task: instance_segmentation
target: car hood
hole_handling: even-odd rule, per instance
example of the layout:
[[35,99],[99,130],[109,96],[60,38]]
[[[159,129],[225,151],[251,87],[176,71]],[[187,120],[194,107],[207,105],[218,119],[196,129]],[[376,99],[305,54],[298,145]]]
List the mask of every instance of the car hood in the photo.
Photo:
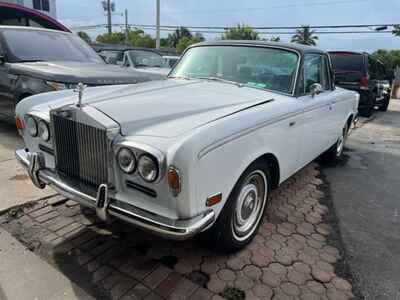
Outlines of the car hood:
[[245,87],[238,87],[234,85],[203,81],[166,80],[159,82],[153,82],[145,87],[136,89],[122,96],[102,99],[90,104],[120,124],[122,135],[142,135],[168,137],[178,136],[213,121],[255,105],[266,102],[272,99],[272,94],[266,92]]
[[[140,135],[170,138],[176,137],[214,121],[258,105],[270,102],[276,94],[265,91],[247,87],[239,87],[235,85],[201,80],[186,80],[169,79],[161,81],[154,81],[133,85],[86,88],[83,97],[83,104],[92,106],[112,119],[120,125],[122,136]],[[17,108],[18,113],[27,112],[31,110],[46,111],[77,103],[77,94],[70,91],[64,91],[57,94],[49,93],[31,97],[21,102]],[[37,104],[32,106],[32,102]]]
[[65,61],[63,62],[39,62],[17,63],[12,64],[11,71],[17,75],[25,75],[46,80],[67,83],[73,83],[71,84],[82,82],[89,85],[106,85],[125,84],[141,82],[149,80],[149,76],[145,74],[117,66],[105,64],[88,62],[84,63],[80,62]]

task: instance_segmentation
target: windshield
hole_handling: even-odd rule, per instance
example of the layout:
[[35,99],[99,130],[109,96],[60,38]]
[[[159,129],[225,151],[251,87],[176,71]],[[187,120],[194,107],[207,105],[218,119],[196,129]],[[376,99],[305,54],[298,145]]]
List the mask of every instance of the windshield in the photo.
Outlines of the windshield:
[[72,34],[67,34],[59,32],[44,31],[28,30],[12,29],[3,31],[4,37],[11,53],[18,61],[66,61],[89,62],[104,63],[100,57],[97,54],[88,44],[78,37]]
[[276,48],[243,46],[203,46],[189,49],[172,72],[171,77],[202,78],[206,77],[231,81],[258,88],[278,91],[286,93],[291,93],[293,89],[299,57],[295,52]]
[[168,66],[162,56],[157,53],[151,51],[139,50],[128,50],[128,55],[131,59],[135,67],[168,67]]

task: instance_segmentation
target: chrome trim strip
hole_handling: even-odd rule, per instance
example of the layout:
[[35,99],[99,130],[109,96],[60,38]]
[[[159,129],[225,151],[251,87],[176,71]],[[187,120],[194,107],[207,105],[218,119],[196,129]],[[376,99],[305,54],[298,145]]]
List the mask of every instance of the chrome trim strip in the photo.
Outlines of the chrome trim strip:
[[[152,213],[113,198],[109,198],[110,202],[107,206],[107,200],[104,204],[104,207],[97,207],[97,199],[89,195],[83,193],[59,179],[57,175],[49,169],[41,169],[32,175],[37,178],[44,184],[49,185],[55,190],[61,194],[86,206],[96,209],[96,208],[117,218],[155,234],[165,238],[176,240],[182,240],[187,239],[202,231],[210,225],[215,219],[215,212],[212,210],[207,210],[195,217],[188,219],[172,219],[158,215]],[[37,153],[31,153],[24,149],[20,149],[15,152],[17,159],[25,169],[31,168],[30,157],[34,157],[38,155]]]

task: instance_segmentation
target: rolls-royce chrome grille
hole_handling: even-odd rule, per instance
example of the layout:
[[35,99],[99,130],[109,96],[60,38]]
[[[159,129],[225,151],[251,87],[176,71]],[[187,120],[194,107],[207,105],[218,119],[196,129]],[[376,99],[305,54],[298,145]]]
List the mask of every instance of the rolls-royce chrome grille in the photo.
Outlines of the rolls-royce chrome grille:
[[56,155],[56,168],[59,173],[72,179],[76,179],[85,184],[96,187],[108,181],[107,162],[108,149],[107,134],[106,129],[101,129],[77,122],[61,115],[53,114],[52,117]]

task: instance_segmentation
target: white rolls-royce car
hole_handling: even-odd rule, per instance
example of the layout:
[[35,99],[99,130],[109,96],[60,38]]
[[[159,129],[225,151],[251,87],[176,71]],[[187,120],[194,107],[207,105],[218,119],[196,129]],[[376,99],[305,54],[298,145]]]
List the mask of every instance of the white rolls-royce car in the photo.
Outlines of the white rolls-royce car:
[[86,88],[81,84],[75,91],[62,91],[33,96],[19,103],[16,110],[17,127],[27,146],[16,151],[16,156],[28,172],[34,184],[39,188],[49,185],[61,194],[95,210],[101,220],[116,218],[169,239],[186,239],[203,232],[217,249],[227,252],[237,251],[250,242],[255,235],[269,200],[270,190],[276,188],[297,171],[322,154],[328,159],[337,160],[342,154],[348,132],[357,115],[359,95],[354,92],[335,87],[329,58],[325,52],[305,46],[257,41],[215,41],[197,44],[188,48],[166,80],[143,83],[136,85]]

